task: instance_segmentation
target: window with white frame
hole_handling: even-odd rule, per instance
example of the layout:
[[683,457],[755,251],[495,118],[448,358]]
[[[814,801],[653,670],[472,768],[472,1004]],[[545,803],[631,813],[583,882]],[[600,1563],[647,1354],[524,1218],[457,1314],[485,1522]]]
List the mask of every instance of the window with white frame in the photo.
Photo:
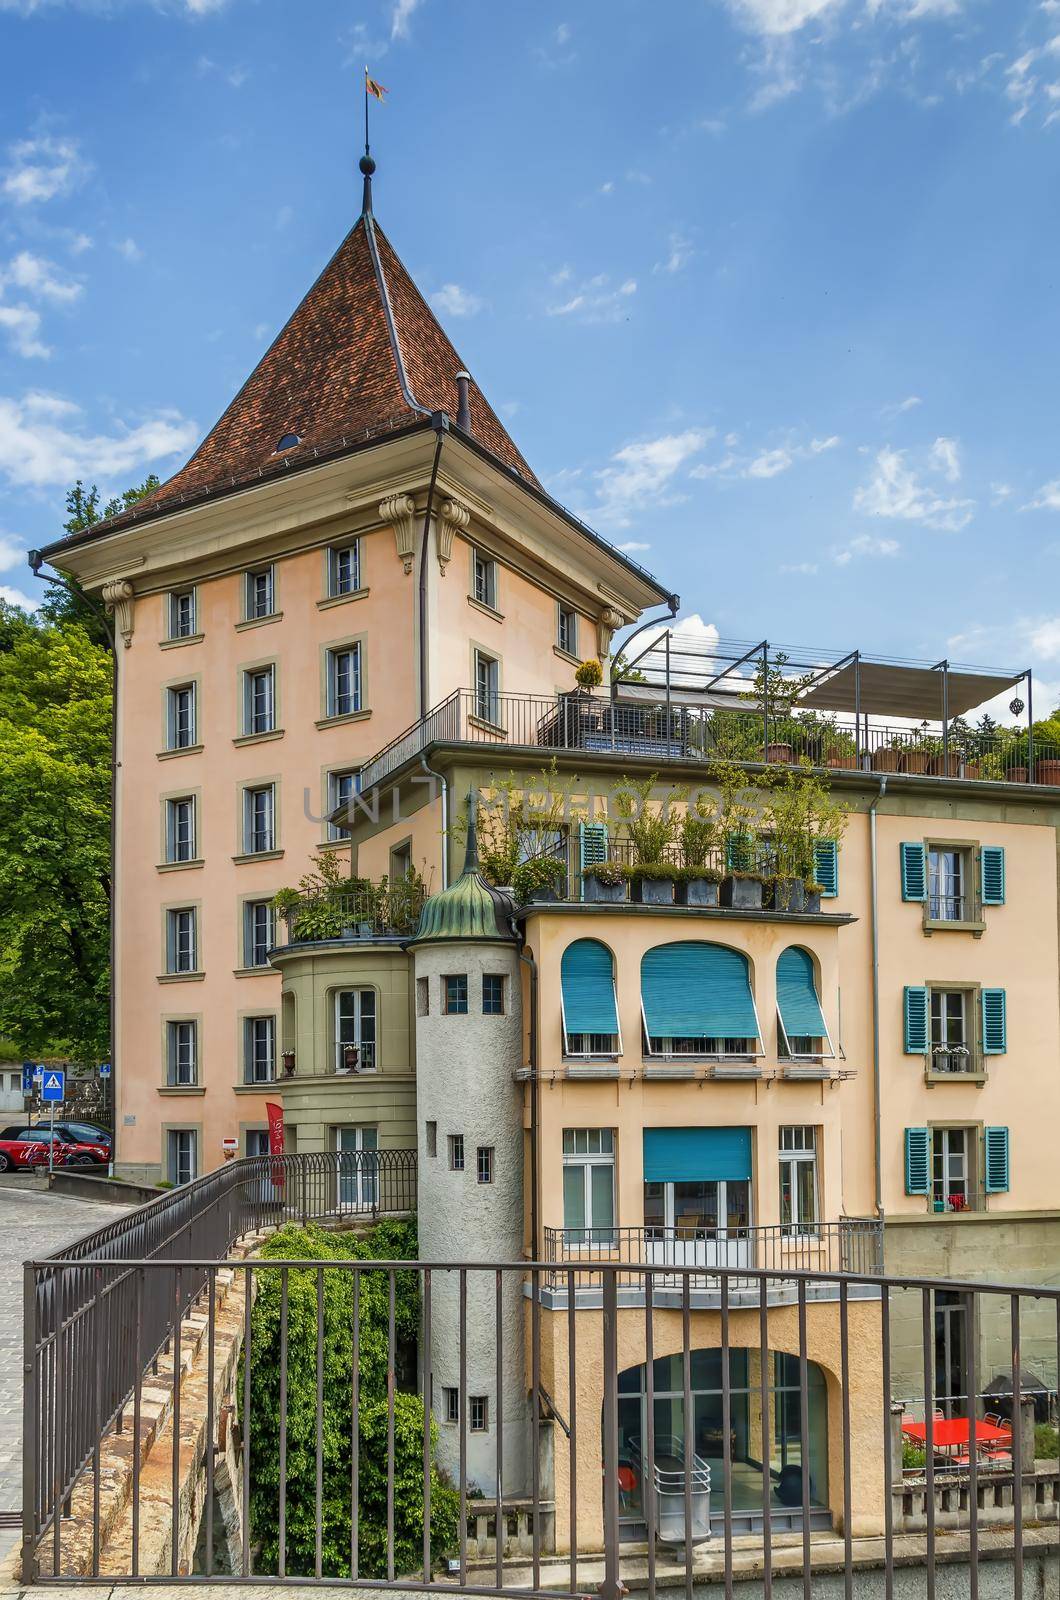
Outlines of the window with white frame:
[[243,854],[259,854],[273,850],[275,846],[275,785],[270,784],[244,789]]
[[330,548],[328,552],[328,595],[332,598],[353,593],[360,589],[360,541],[355,539],[348,544]]
[[496,562],[483,552],[476,550],[473,556],[473,594],[477,602],[493,609],[497,609],[497,571]]
[[170,1185],[179,1186],[192,1182],[197,1174],[198,1139],[197,1132],[191,1129],[169,1129],[167,1140],[167,1173]]
[[577,655],[577,613],[572,609],[561,605],[558,609],[557,643],[560,650],[572,655]]
[[261,619],[273,615],[275,610],[275,590],[274,569],[271,565],[245,573],[245,619],[249,621]]
[[[354,796],[360,792],[360,773],[353,770],[329,772],[328,776],[328,806],[329,818],[340,808],[347,813]],[[328,839],[332,841],[343,841],[349,838],[348,830],[328,820]]]
[[327,650],[327,684],[326,715],[331,716],[349,715],[362,709],[361,647],[359,641],[348,646]]
[[463,1172],[465,1168],[465,1155],[464,1138],[462,1134],[450,1134],[447,1141],[448,1153],[448,1162],[450,1170]]
[[243,671],[243,736],[250,736],[275,731],[275,696],[276,670],[274,665],[271,664]]
[[932,1146],[932,1195],[933,1201],[951,1209],[966,1209],[975,1199],[975,1180],[973,1170],[976,1130],[967,1126],[935,1127],[931,1130]]
[[929,845],[927,852],[928,884],[927,916],[929,920],[958,922],[972,920],[972,901],[969,890],[973,881],[973,869],[969,850]]
[[494,1147],[488,1146],[478,1146],[476,1153],[476,1176],[478,1184],[492,1184],[494,1177]]
[[166,970],[168,974],[190,973],[197,970],[197,917],[195,908],[181,908],[167,910],[167,929]]
[[482,1011],[484,1015],[504,1015],[504,975],[487,973],[482,975]]
[[969,1036],[969,1014],[971,995],[968,990],[936,988],[930,989],[930,1037],[931,1047],[930,1070],[934,1072],[967,1073],[974,1070],[973,1049],[974,1040]]
[[197,1024],[193,1019],[167,1022],[167,1084],[171,1087],[196,1086],[198,1077]]
[[469,1432],[488,1432],[488,1397],[479,1395],[470,1395],[468,1399],[468,1422]]
[[442,1386],[442,1405],[443,1419],[446,1423],[457,1424],[460,1420],[460,1402],[459,1389],[451,1386]]
[[334,997],[335,1017],[335,1071],[347,1071],[372,1072],[376,1070],[377,1020],[376,991],[370,988],[337,990]]
[[810,1234],[816,1232],[820,1220],[817,1130],[812,1126],[782,1126],[779,1131],[780,1219],[785,1232],[792,1234]]
[[268,966],[268,953],[274,942],[274,915],[271,901],[267,900],[244,901],[243,914],[243,930],[244,934],[243,965],[247,968]]
[[196,742],[196,691],[194,683],[168,688],[167,693],[167,749],[174,750],[191,748]]
[[195,797],[181,797],[166,801],[166,862],[172,864],[196,860]]
[[613,1129],[563,1129],[562,1141],[564,1230],[566,1243],[575,1245],[608,1242],[615,1224],[615,1143]]
[[475,713],[481,719],[495,724],[499,724],[500,716],[499,691],[499,661],[483,652],[476,649],[474,657],[475,691]]
[[275,1018],[269,1015],[244,1018],[244,1082],[248,1084],[270,1083],[275,1075]]
[[172,592],[169,597],[169,639],[180,639],[194,637],[197,630],[196,625],[197,617],[196,593],[193,588]]

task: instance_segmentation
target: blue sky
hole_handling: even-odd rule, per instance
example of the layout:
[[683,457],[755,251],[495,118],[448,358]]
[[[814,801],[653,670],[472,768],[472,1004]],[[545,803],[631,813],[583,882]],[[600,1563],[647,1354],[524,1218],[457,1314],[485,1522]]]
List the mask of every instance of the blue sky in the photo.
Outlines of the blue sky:
[[374,116],[377,216],[535,469],[553,492],[682,593],[684,609],[725,634],[1037,669],[1047,697],[1060,690],[1060,446],[1056,406],[1058,333],[1056,186],[1060,128],[1060,0],[577,0],[364,0],[0,0],[0,593],[30,592],[22,551],[57,534],[65,485],[79,474],[109,491],[178,466],[232,395],[357,214],[361,66],[368,61],[391,95]]

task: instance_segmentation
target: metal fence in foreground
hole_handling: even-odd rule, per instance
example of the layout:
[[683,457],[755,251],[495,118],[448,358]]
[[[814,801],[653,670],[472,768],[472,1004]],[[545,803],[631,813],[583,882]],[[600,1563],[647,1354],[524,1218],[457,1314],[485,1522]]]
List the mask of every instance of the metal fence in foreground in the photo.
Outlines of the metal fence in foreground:
[[[1044,1530],[1055,1546],[1059,1463],[1035,1461],[1032,1408],[1055,1412],[1055,1370],[1060,1347],[1060,1290],[741,1267],[738,1306],[722,1267],[716,1308],[693,1307],[696,1269],[596,1262],[601,1304],[579,1307],[575,1268],[542,1263],[233,1259],[202,1252],[121,1260],[84,1250],[27,1266],[27,1385],[25,1581],[339,1582],[475,1594],[621,1594],[625,1579],[649,1590],[682,1580],[687,1597],[706,1566],[730,1595],[742,1565],[756,1561],[767,1600],[781,1576],[799,1578],[809,1600],[822,1561],[839,1571],[849,1598],[864,1560],[883,1565],[886,1600],[895,1594],[895,1571],[911,1558],[924,1566],[930,1596],[942,1561],[962,1556],[972,1600],[978,1600],[981,1536],[1011,1564],[1015,1600],[1022,1596],[1028,1549],[1037,1560]],[[984,1382],[976,1336],[965,1341],[942,1404],[938,1332],[957,1309],[969,1330],[999,1327],[1013,1394],[1007,1423],[984,1416]],[[260,1224],[260,1170],[229,1181],[211,1203],[215,1244],[230,1226]],[[126,1448],[160,1391],[168,1419],[149,1452]],[[110,1349],[122,1348],[133,1383],[117,1400],[106,1382]],[[1025,1349],[1052,1374],[1053,1391],[1027,1392]],[[550,1310],[544,1279],[568,1278],[563,1306]],[[505,1536],[518,1505],[525,1549]],[[633,1306],[619,1288],[634,1272],[642,1282]],[[191,1442],[165,1456],[167,1436]],[[236,1313],[223,1296],[231,1274]]]

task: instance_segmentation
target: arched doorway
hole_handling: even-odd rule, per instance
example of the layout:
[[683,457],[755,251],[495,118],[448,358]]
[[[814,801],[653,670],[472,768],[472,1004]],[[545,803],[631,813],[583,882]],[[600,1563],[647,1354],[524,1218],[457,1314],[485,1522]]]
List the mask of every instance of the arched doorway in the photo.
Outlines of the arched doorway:
[[[730,1442],[733,1521],[737,1532],[762,1527],[764,1470],[768,1473],[770,1515],[773,1527],[801,1527],[803,1482],[799,1365],[797,1357],[775,1351],[767,1358],[766,1387],[768,1458],[763,1469],[762,1450],[763,1397],[760,1350],[733,1347],[730,1351]],[[643,1539],[646,1529],[645,1480],[651,1481],[647,1459],[647,1398],[646,1367],[642,1365],[621,1372],[618,1383],[620,1530],[624,1539]],[[711,1521],[717,1529],[722,1524],[724,1500],[722,1353],[717,1347],[691,1351],[693,1454],[709,1465],[711,1478]],[[683,1357],[677,1354],[654,1361],[654,1423],[656,1464],[683,1467],[685,1439]],[[824,1372],[815,1362],[808,1362],[807,1462],[812,1526],[830,1527],[828,1504],[827,1398]]]

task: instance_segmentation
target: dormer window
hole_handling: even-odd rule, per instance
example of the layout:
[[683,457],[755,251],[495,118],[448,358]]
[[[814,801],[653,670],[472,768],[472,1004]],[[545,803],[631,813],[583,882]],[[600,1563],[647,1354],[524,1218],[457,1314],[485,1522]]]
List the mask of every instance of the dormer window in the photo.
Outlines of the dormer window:
[[301,438],[298,434],[289,432],[282,435],[276,447],[276,453],[284,452],[292,449],[301,444]]

